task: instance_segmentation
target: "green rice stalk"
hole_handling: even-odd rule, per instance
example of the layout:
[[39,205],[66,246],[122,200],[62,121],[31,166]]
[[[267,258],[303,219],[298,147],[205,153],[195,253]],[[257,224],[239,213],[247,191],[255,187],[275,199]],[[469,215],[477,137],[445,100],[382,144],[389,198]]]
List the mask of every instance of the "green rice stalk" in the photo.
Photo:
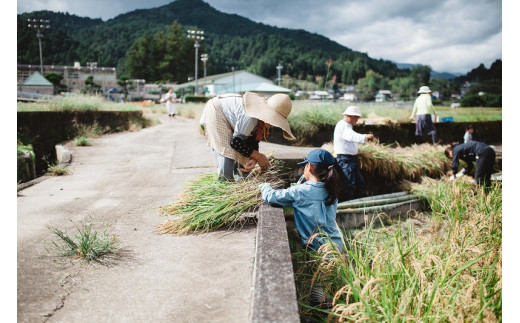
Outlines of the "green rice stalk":
[[258,166],[246,179],[236,182],[219,180],[216,174],[204,174],[188,184],[186,188],[176,202],[160,207],[160,214],[175,217],[158,226],[157,233],[163,234],[168,233],[179,235],[212,231],[222,228],[233,228],[249,221],[245,214],[256,211],[262,201],[258,186],[262,183],[268,182],[274,187],[280,187],[284,184],[280,178],[281,166],[278,160],[271,158],[269,170],[260,173]]

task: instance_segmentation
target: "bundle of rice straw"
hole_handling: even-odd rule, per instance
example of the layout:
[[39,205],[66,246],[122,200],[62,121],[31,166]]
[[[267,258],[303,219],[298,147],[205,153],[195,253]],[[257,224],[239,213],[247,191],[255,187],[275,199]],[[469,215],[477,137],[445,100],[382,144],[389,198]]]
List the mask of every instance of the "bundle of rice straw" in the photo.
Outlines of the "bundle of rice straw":
[[168,233],[179,235],[208,232],[222,228],[233,228],[248,222],[248,218],[244,216],[248,213],[255,212],[262,202],[259,185],[266,182],[270,183],[272,187],[279,188],[283,186],[283,182],[280,178],[281,172],[281,162],[270,157],[270,165],[267,171],[261,173],[258,166],[243,180],[236,182],[219,180],[216,173],[210,174],[204,174],[188,184],[186,188],[177,201],[161,207],[159,212],[163,215],[172,215],[176,218],[159,225],[156,232],[160,234]]
[[[451,160],[446,157],[444,153],[445,146],[427,144],[414,145],[407,147],[392,148],[378,143],[366,143],[359,146],[359,152],[358,156],[362,170],[366,172],[381,176],[390,180],[403,179],[417,180],[424,176],[435,177],[439,177],[445,174],[450,168],[451,164]],[[332,144],[326,144],[321,147],[331,151]]]

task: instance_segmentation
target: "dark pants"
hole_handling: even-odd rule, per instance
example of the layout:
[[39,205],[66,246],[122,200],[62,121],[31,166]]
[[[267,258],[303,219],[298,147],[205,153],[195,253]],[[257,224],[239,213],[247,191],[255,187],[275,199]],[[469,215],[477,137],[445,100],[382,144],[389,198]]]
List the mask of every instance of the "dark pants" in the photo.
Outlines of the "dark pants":
[[417,115],[416,118],[416,129],[415,134],[418,142],[422,144],[422,138],[425,133],[429,135],[431,135],[433,145],[437,143],[436,129],[430,114],[425,114],[427,115]]
[[361,173],[359,161],[357,155],[345,155],[339,154],[336,158],[337,163],[341,170],[341,187],[339,192],[338,199],[340,202],[364,196],[364,192],[365,184],[364,179]]
[[485,149],[483,153],[479,155],[476,164],[475,174],[474,177],[476,181],[479,185],[489,186],[491,182],[491,174],[493,173],[496,155],[494,150],[490,147]]

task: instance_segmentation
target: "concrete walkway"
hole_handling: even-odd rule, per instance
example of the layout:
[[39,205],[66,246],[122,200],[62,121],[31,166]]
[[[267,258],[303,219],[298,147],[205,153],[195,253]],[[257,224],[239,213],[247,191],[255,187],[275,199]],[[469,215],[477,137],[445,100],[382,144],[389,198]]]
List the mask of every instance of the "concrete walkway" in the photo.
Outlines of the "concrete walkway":
[[[18,286],[17,315],[20,322],[247,322],[250,318],[255,240],[255,226],[238,231],[182,236],[154,234],[155,226],[167,220],[159,215],[158,208],[173,201],[184,188],[186,183],[204,173],[214,172],[213,161],[203,136],[199,135],[196,121],[179,117],[171,121],[161,114],[161,124],[137,132],[113,134],[91,140],[92,146],[82,147],[68,146],[73,154],[70,175],[50,178],[19,192],[17,200],[18,217],[17,230],[17,282]],[[105,223],[110,225],[110,232],[117,234],[127,253],[119,259],[115,259],[109,267],[96,264],[88,266],[78,261],[64,261],[60,258],[49,257],[56,253],[46,249],[56,238],[46,226],[51,225],[75,234],[74,223],[80,223],[92,217],[99,231]]]

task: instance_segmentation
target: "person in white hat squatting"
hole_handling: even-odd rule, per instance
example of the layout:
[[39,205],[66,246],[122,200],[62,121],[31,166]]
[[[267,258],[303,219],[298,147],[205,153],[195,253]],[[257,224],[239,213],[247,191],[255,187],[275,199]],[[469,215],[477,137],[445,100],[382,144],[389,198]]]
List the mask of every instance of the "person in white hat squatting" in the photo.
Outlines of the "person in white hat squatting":
[[362,196],[365,186],[364,179],[361,173],[359,161],[357,155],[359,151],[358,144],[375,139],[373,134],[360,134],[354,131],[353,127],[362,115],[359,107],[355,106],[349,106],[343,114],[344,118],[337,123],[335,127],[333,140],[334,150],[336,154],[336,161],[342,172],[341,180],[342,188],[338,196],[340,202]]
[[418,96],[415,101],[410,119],[412,120],[416,117],[416,128],[415,135],[420,143],[424,132],[425,133],[432,136],[432,143],[435,145],[437,142],[436,129],[432,117],[436,118],[437,115],[432,103],[431,96],[431,91],[428,86],[421,86],[418,92]]
[[290,129],[287,118],[292,108],[292,102],[287,94],[275,94],[269,98],[265,98],[255,93],[247,92],[243,95],[235,94],[224,94],[209,100],[206,105],[200,122],[207,139],[207,145],[211,147],[217,170],[220,179],[224,179],[238,181],[248,174],[258,164],[263,172],[269,167],[269,160],[265,155],[259,152],[259,142],[268,135],[268,131],[271,126],[275,126],[283,130],[284,137],[289,140],[296,140]]

